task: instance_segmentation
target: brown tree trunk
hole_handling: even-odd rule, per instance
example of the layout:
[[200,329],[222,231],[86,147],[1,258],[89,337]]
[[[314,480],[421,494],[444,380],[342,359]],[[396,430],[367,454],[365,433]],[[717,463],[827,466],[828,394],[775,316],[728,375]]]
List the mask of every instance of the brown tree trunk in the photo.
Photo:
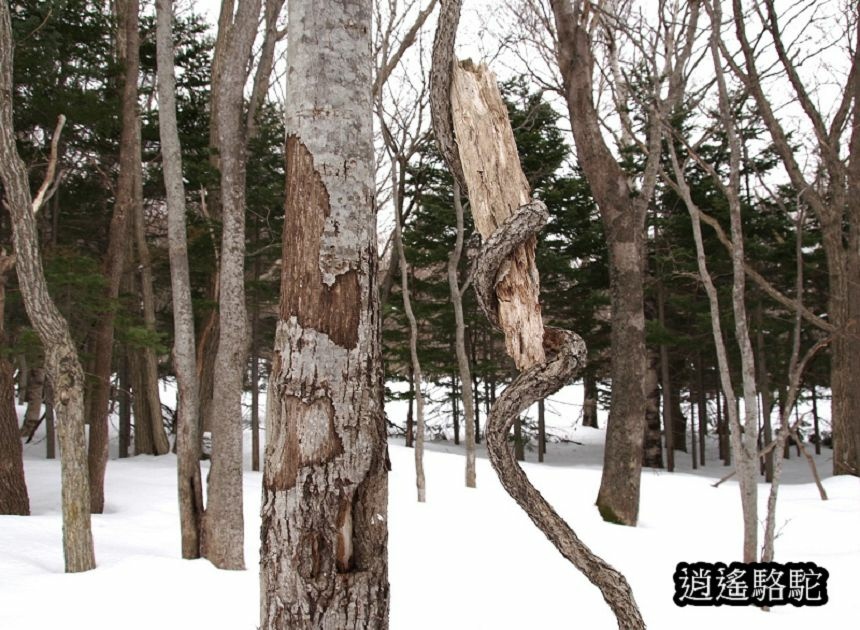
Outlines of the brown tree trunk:
[[652,468],[663,468],[662,437],[660,411],[660,391],[658,373],[658,367],[660,363],[659,354],[650,348],[648,352],[649,361],[645,382],[647,394],[645,416],[645,432],[643,446],[643,465]]
[[388,628],[386,439],[381,366],[374,203],[370,39],[372,10],[369,0],[322,1],[289,0],[289,41],[301,43],[288,58],[287,123],[287,179],[280,317],[273,356],[270,423],[263,482],[260,627],[264,630],[327,628]]
[[55,459],[56,453],[55,417],[53,399],[53,389],[49,378],[45,378],[45,382],[43,396],[45,403],[46,442],[46,459]]
[[[147,332],[154,337],[156,332],[155,304],[151,258],[145,232],[145,223],[143,207],[142,173],[139,168],[136,173],[134,188],[134,212],[130,222],[133,228],[134,241],[140,273],[139,282],[144,325]],[[148,416],[136,417],[135,422],[138,427],[147,423],[152,445],[151,454],[162,455],[169,452],[170,446],[164,427],[159,390],[157,357],[153,347],[147,346],[140,349],[141,375],[140,389],[136,395],[147,398]],[[140,149],[140,134],[138,129],[136,140]]]
[[583,426],[598,429],[597,408],[597,401],[598,393],[597,378],[586,372],[583,381],[583,402],[582,406],[583,422]]
[[[26,169],[17,152],[12,113],[13,81],[12,35],[9,6],[6,0],[0,0],[0,176],[4,189],[4,201],[11,214],[19,286],[27,314],[45,349],[45,368],[55,387],[58,402],[59,432],[62,460],[61,464],[63,527],[63,546],[66,572],[86,571],[95,567],[95,562],[90,521],[90,505],[83,409],[83,373],[67,323],[56,307],[48,291],[41,259],[35,216],[38,206],[34,208]],[[62,116],[54,135],[57,139],[64,121]],[[53,146],[53,161],[57,157]]]
[[522,430],[522,417],[517,416],[513,425],[513,448],[516,461],[525,461],[524,440]]
[[39,367],[34,367],[28,370],[29,374],[27,378],[23,379],[26,383],[25,401],[27,405],[24,422],[20,430],[20,435],[29,443],[42,421],[43,416],[42,411],[43,395],[45,380],[45,373],[43,368]]
[[182,558],[199,559],[203,509],[202,486],[199,462],[200,442],[198,434],[199,408],[195,355],[194,321],[188,260],[185,218],[185,191],[182,176],[181,150],[176,117],[173,40],[172,35],[173,9],[171,0],[156,0],[159,113],[159,124],[167,205],[168,250],[170,263],[174,329],[173,359],[177,377],[178,393],[176,446],[178,491],[182,548]]
[[119,422],[118,449],[118,458],[129,458],[131,439],[131,385],[129,375],[128,349],[126,345],[124,355],[121,359],[120,364],[118,378]]
[[696,352],[696,372],[697,384],[696,388],[698,407],[699,431],[699,457],[701,465],[704,467],[706,463],[706,457],[705,453],[707,428],[708,422],[707,398],[705,388],[703,361],[702,362],[701,352]]
[[[29,515],[29,500],[24,476],[23,455],[15,401],[14,367],[4,353],[0,352],[0,514],[9,515]],[[15,264],[15,257],[6,254],[5,249],[0,251],[0,349],[5,350],[5,292],[6,276]]]
[[[122,85],[122,126],[120,139],[119,174],[116,185],[116,202],[110,226],[108,246],[103,266],[107,282],[106,297],[113,302],[117,299],[126,259],[128,225],[134,211],[135,195],[135,182],[141,167],[138,97],[139,53],[139,0],[118,0],[116,4],[117,22],[117,48],[120,62],[123,66]],[[114,335],[115,310],[111,305],[101,316],[96,327],[93,357],[93,384],[88,408],[90,415],[88,462],[91,512],[102,513],[104,508],[104,481],[109,452],[108,418]]]
[[[569,0],[552,0],[552,5],[558,37],[558,58],[578,157],[601,213],[609,253],[611,309],[611,371],[612,391],[602,478],[597,500],[598,509],[606,521],[635,526],[638,516],[642,445],[645,427],[645,372],[646,368],[644,300],[643,288],[645,275],[644,237],[646,211],[656,179],[656,164],[649,160],[643,187],[634,197],[628,183],[628,178],[605,143],[593,99],[592,74],[594,67],[591,37],[584,23],[587,3],[577,2],[572,8]],[[648,142],[650,155],[659,154],[660,132],[652,121]]]

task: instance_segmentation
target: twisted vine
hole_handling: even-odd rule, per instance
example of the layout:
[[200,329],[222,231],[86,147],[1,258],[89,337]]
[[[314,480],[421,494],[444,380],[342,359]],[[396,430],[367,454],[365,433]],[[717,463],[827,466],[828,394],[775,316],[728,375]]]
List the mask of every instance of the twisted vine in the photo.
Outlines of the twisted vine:
[[[587,347],[581,337],[572,331],[545,326],[543,344],[548,359],[520,373],[497,399],[489,414],[485,433],[490,461],[506,491],[526,512],[530,518],[564,556],[598,588],[615,615],[621,630],[644,630],[645,625],[628,583],[623,575],[590,550],[529,480],[508,445],[507,437],[517,417],[534,403],[551,395],[569,383],[585,363]],[[486,239],[475,259],[472,274],[475,291],[480,308],[493,326],[500,328],[495,287],[500,268],[515,249],[540,231],[548,221],[548,211],[542,201],[534,200],[522,206]],[[453,128],[450,93],[454,58],[454,47],[462,0],[443,0],[432,55],[430,101],[433,126],[440,152],[464,191],[466,187]]]

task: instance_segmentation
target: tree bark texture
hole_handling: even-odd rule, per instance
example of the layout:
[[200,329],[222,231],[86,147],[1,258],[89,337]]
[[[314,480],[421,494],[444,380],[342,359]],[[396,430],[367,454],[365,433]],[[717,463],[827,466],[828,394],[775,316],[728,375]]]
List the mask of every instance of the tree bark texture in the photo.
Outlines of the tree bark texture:
[[577,2],[574,9],[569,0],[551,0],[558,37],[558,58],[578,157],[600,211],[609,250],[611,315],[611,399],[603,471],[596,505],[605,521],[634,526],[638,520],[640,478],[646,405],[645,372],[647,363],[645,347],[644,287],[645,269],[644,244],[646,207],[652,191],[641,190],[638,204],[632,197],[627,176],[605,143],[593,99],[592,76],[594,65],[590,36],[585,25],[588,2]]
[[113,355],[115,310],[112,303],[117,299],[125,265],[128,227],[135,203],[135,182],[141,168],[139,116],[138,107],[139,49],[139,0],[118,0],[116,4],[117,20],[117,49],[122,69],[122,123],[119,147],[119,173],[116,185],[116,199],[110,225],[108,246],[103,263],[103,270],[106,280],[106,296],[111,303],[106,312],[102,313],[96,326],[93,359],[93,385],[90,392],[91,400],[87,407],[90,412],[88,459],[91,511],[102,514],[104,507],[104,481],[109,452],[109,426],[110,382]]
[[[15,403],[14,376],[14,367],[4,353],[0,355],[0,514],[11,515],[29,515],[29,501],[24,474],[23,455]],[[6,277],[15,264],[15,255],[7,255],[5,249],[0,251],[0,349],[5,346],[5,291]]]
[[[572,380],[585,361],[586,345],[576,333],[554,328],[543,329],[536,293],[524,292],[518,296],[523,302],[523,311],[537,316],[543,355],[547,360],[536,363],[518,375],[497,399],[487,419],[486,438],[490,460],[504,488],[563,555],[598,587],[616,616],[620,628],[629,629],[645,628],[626,578],[589,550],[530,482],[509,448],[508,437],[514,422],[535,402],[553,393]],[[483,118],[474,114],[493,108],[492,115],[483,117],[487,127],[497,129],[495,163],[508,163],[511,169],[520,169],[515,145],[503,139],[513,135],[497,87],[485,67],[476,69],[475,84],[496,92],[486,99],[460,99],[456,96],[459,66],[453,64],[453,51],[461,2],[453,0],[443,4],[434,44],[431,80],[431,111],[440,151],[457,179],[462,178],[469,194],[476,225],[481,225],[478,213],[494,206],[504,206],[500,199],[482,199],[490,190],[501,191],[506,183],[517,189],[525,178],[509,170],[510,177],[487,186],[482,181],[484,174],[466,163],[471,152],[462,150],[467,140],[455,133],[458,104],[475,107],[469,117],[474,124]],[[522,335],[522,330],[500,316],[500,302],[509,296],[504,288],[498,289],[523,245],[533,242],[536,234],[548,220],[547,208],[538,200],[510,209],[513,214],[487,237],[475,262],[473,275],[476,297],[483,312],[493,325],[503,329],[507,337]],[[533,348],[536,339],[515,343],[506,343],[509,353],[521,352],[523,347]],[[485,129],[468,139],[483,137],[492,141],[494,134]],[[460,151],[455,157],[451,152],[459,141]],[[538,287],[537,272],[534,268],[533,286]]]
[[260,627],[265,630],[327,628],[388,628],[386,431],[382,405],[383,383],[379,351],[380,327],[377,287],[370,39],[372,9],[369,0],[289,0],[286,172],[287,179],[280,314],[273,358],[263,482]]
[[202,548],[205,556],[217,567],[227,569],[244,569],[244,528],[242,491],[243,429],[241,401],[247,350],[247,317],[244,285],[245,229],[246,139],[243,114],[244,101],[243,93],[260,12],[260,0],[239,0],[235,14],[228,25],[219,24],[218,40],[224,40],[225,54],[217,87],[218,108],[215,112],[215,124],[218,141],[222,222],[219,295],[219,341],[215,359],[214,392],[212,403],[212,461],[208,481],[208,502],[204,520]]
[[[530,187],[519,165],[516,145],[504,105],[493,74],[484,68],[475,68],[468,62],[454,66],[451,94],[453,128],[457,141],[475,224],[482,237],[486,239],[508,218],[530,200]],[[504,332],[507,351],[519,369],[525,369],[545,360],[542,343],[543,327],[539,302],[539,279],[534,256],[536,240],[530,240],[518,248],[511,260],[505,262],[497,280],[498,310],[501,327]]]
[[199,411],[198,385],[196,371],[195,337],[185,218],[185,192],[182,174],[181,148],[176,117],[173,35],[173,0],[156,0],[159,113],[159,127],[167,205],[168,252],[170,261],[174,332],[173,362],[177,377],[178,393],[176,440],[178,496],[183,559],[199,559],[203,508],[202,485],[199,461],[200,444],[198,419]]
[[16,150],[12,111],[12,35],[8,2],[0,0],[0,175],[4,188],[4,202],[11,214],[19,285],[26,311],[45,348],[45,367],[53,384],[57,402],[58,430],[62,458],[61,463],[63,527],[63,546],[66,572],[85,571],[96,567],[90,523],[90,505],[83,409],[83,372],[68,325],[56,307],[47,289],[38,240],[36,223],[26,169]]

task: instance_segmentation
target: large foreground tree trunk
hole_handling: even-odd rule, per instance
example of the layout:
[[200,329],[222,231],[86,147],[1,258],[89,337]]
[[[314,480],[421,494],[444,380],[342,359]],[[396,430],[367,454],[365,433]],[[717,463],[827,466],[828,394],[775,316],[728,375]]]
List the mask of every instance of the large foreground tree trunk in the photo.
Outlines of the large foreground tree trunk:
[[156,0],[159,113],[159,126],[168,215],[167,223],[174,325],[174,340],[173,358],[178,384],[178,399],[176,436],[177,474],[182,550],[182,558],[193,559],[200,557],[200,543],[203,512],[202,486],[199,462],[199,447],[198,424],[199,404],[196,369],[194,326],[185,218],[185,194],[182,172],[181,150],[176,115],[173,39],[172,35],[173,13],[173,0]]
[[[96,567],[90,522],[90,504],[84,424],[83,387],[84,376],[68,326],[49,295],[42,265],[35,215],[26,169],[17,152],[12,115],[12,35],[9,8],[7,0],[0,0],[0,176],[4,189],[4,202],[11,214],[19,284],[26,311],[45,349],[46,368],[54,387],[59,418],[58,429],[61,452],[63,531],[63,544],[66,572],[85,571]],[[54,136],[59,134],[63,119]],[[56,160],[55,144],[52,151]]]
[[387,577],[387,487],[377,286],[372,129],[370,35],[372,10],[370,0],[290,0],[287,130],[287,179],[281,305],[273,359],[263,484],[260,627],[265,630],[327,628],[387,628],[389,596]]

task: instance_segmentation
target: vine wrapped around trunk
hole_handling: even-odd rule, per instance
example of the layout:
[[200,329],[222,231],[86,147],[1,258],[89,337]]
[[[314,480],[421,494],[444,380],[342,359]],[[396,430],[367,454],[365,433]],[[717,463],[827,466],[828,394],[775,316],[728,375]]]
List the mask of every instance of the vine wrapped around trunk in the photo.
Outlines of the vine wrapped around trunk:
[[[508,435],[517,417],[534,403],[547,397],[569,383],[585,363],[586,345],[576,332],[548,327],[543,329],[542,345],[547,359],[518,363],[524,369],[497,399],[487,419],[486,438],[490,460],[503,486],[565,558],[575,565],[600,591],[614,613],[620,629],[633,630],[645,627],[629,585],[623,575],[591,551],[532,484],[517,463],[508,443]],[[482,310],[493,325],[503,329],[507,336],[518,333],[499,319],[499,284],[504,280],[516,250],[530,243],[548,220],[547,208],[541,201],[533,200],[518,207],[489,234],[485,234],[485,241],[475,261],[473,275],[476,296]],[[465,168],[457,149],[451,105],[452,72],[455,64],[453,51],[461,4],[460,0],[443,1],[434,45],[431,78],[431,115],[440,151],[456,179],[467,189],[469,174],[476,169]],[[539,314],[540,308],[535,299],[533,304],[524,304]],[[526,292],[514,299],[532,300]],[[499,137],[498,147],[503,150],[504,138]],[[488,174],[476,170],[482,179]],[[479,204],[472,203],[473,213]]]

